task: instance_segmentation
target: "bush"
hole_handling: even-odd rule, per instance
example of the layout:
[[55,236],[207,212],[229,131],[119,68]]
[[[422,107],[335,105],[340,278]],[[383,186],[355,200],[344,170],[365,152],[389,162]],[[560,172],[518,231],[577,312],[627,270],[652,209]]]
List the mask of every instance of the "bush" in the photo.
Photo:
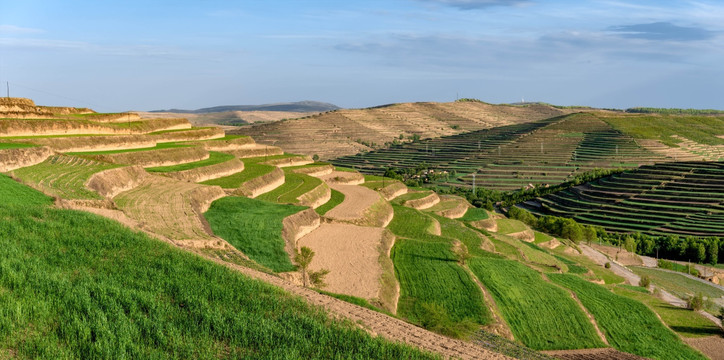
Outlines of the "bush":
[[610,269],[611,267],[611,266],[610,262],[606,262],[604,266],[606,269]]
[[639,282],[639,286],[644,288],[648,289],[651,283],[651,280],[649,276],[647,275],[642,275]]
[[698,311],[702,309],[704,305],[703,295],[700,293],[698,293],[694,296],[690,296],[687,300],[687,308],[688,308],[694,311]]

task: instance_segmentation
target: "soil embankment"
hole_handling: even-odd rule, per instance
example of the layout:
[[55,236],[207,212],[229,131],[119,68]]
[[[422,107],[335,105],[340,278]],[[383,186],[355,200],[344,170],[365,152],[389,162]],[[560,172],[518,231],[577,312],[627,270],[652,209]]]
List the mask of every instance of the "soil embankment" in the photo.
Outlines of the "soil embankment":
[[8,172],[20,168],[38,164],[44,161],[54,153],[49,147],[31,147],[29,148],[21,148],[0,150],[0,172]]

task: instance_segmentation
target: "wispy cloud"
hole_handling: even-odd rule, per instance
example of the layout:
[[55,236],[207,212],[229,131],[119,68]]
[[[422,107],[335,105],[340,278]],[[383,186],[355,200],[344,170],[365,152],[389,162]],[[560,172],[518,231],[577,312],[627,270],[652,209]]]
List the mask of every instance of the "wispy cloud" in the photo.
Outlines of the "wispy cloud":
[[0,24],[0,34],[34,34],[43,33],[44,31],[40,29],[23,27],[7,24]]
[[87,42],[52,39],[32,38],[0,37],[0,48],[4,48],[23,49],[41,51],[72,51],[90,53],[98,55],[125,56],[162,57],[183,57],[187,55],[178,49],[161,46],[147,45],[133,45],[121,46],[117,45],[113,46],[95,44]]
[[651,40],[676,41],[694,41],[707,40],[713,38],[716,33],[703,28],[695,27],[684,27],[675,25],[669,22],[657,22],[653,23],[617,26],[611,27],[608,30],[626,38],[633,38]]
[[530,4],[531,0],[417,0],[420,1],[454,7],[464,10],[469,10],[480,9],[498,6],[520,6]]

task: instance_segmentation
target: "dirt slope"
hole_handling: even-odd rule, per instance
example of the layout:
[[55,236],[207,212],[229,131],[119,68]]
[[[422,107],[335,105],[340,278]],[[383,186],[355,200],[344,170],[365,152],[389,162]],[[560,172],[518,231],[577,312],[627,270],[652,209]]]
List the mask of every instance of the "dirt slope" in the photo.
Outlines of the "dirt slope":
[[354,154],[362,150],[369,150],[399,139],[400,134],[406,139],[414,135],[424,138],[436,137],[492,127],[539,120],[571,112],[543,105],[515,106],[487,104],[480,102],[431,103],[405,103],[366,109],[346,109],[285,121],[242,127],[229,133],[251,135],[257,142],[279,146],[290,152],[310,155],[317,154],[323,159],[327,159]]

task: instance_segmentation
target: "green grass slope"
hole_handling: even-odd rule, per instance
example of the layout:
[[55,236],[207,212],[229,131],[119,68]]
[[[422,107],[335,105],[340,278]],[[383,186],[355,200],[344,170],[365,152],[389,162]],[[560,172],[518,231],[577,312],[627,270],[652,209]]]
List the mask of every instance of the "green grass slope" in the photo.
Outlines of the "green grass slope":
[[332,319],[320,310],[309,306],[301,299],[271,286],[129,230],[117,223],[88,213],[50,208],[49,198],[4,176],[0,176],[0,258],[0,349],[13,357],[47,359],[97,358],[210,359],[252,358],[257,359],[388,358],[393,359],[434,358],[411,348],[372,337],[355,326]]
[[672,331],[662,324],[654,312],[641,303],[613,293],[602,287],[582,279],[574,275],[560,274],[548,275],[552,281],[573,290],[583,304],[595,318],[599,326],[606,336],[610,344],[619,350],[654,359],[679,359],[684,360],[707,359],[702,355],[684,344]]
[[204,215],[216,235],[224,239],[258,263],[276,272],[294,271],[295,267],[291,262],[288,255],[285,251],[285,242],[282,236],[282,221],[286,217],[306,209],[305,207],[276,204],[259,200],[242,197],[224,197],[213,202],[208,210]]
[[605,347],[583,311],[565,291],[543,280],[539,273],[515,261],[496,259],[473,258],[469,262],[469,267],[473,272],[490,291],[516,338],[528,347],[539,350],[570,349]]
[[35,165],[18,169],[13,172],[14,176],[43,190],[43,192],[66,199],[103,199],[100,195],[92,191],[85,187],[85,182],[94,174],[101,171],[118,167],[120,165],[105,163],[71,156],[59,155],[51,157],[43,162]]

